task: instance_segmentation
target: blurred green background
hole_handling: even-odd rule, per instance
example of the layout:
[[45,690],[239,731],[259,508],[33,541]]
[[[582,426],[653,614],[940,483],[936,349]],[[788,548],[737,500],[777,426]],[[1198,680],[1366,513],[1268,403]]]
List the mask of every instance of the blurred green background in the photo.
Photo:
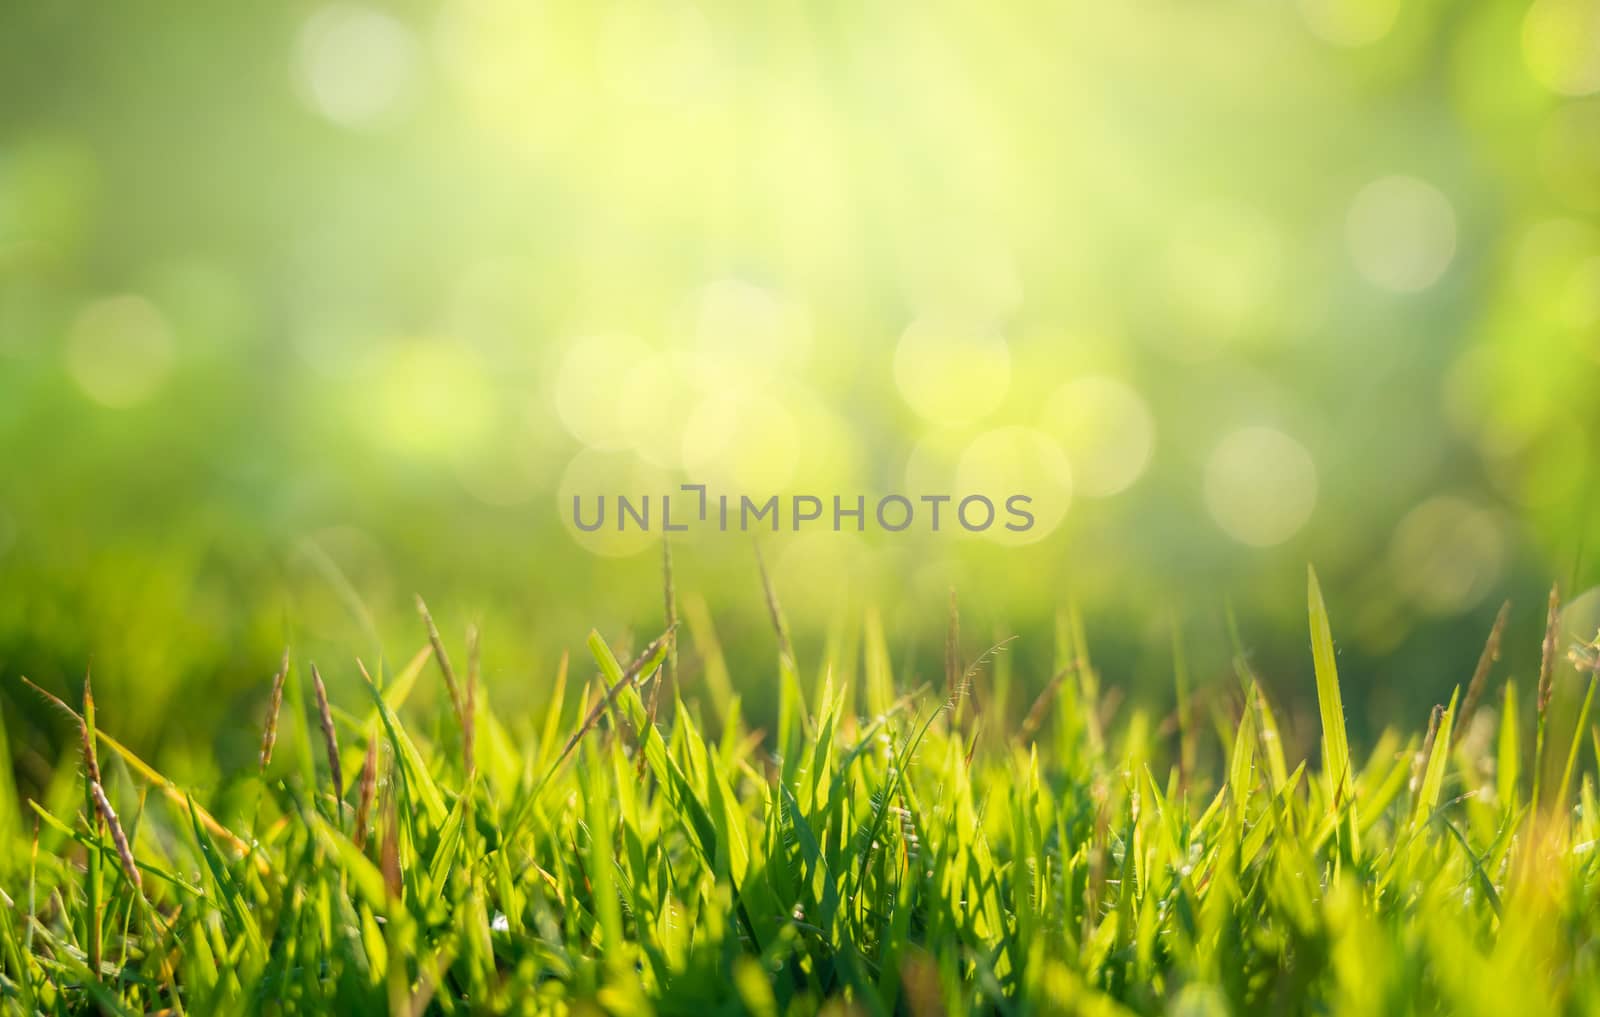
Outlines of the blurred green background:
[[[1296,712],[1310,700],[1303,568],[1314,561],[1328,590],[1355,733],[1421,715],[1469,673],[1501,598],[1516,599],[1505,671],[1530,676],[1549,581],[1577,595],[1600,580],[1585,543],[1600,417],[1600,2],[1391,0],[1144,0],[1104,4],[367,3],[151,4],[8,3],[0,13],[0,701],[23,780],[36,783],[63,749],[62,730],[15,676],[72,690],[92,660],[105,726],[178,769],[249,764],[266,683],[284,641],[323,663],[338,696],[353,692],[353,655],[407,657],[423,643],[409,597],[426,594],[450,640],[478,620],[496,703],[511,710],[542,699],[558,658],[591,628],[643,642],[661,622],[659,546],[651,539],[573,533],[569,495],[700,481],[729,492],[956,493],[976,474],[1049,488],[1049,519],[1023,547],[953,534],[771,534],[763,546],[809,674],[828,630],[849,632],[876,605],[907,679],[938,674],[947,589],[959,589],[969,654],[1014,631],[1017,681],[1037,688],[1051,669],[1051,616],[1071,598],[1082,606],[1106,677],[1159,704],[1170,695],[1175,623],[1199,684],[1231,682],[1222,609],[1235,604],[1256,668]],[[748,536],[694,533],[677,546],[679,590],[706,597],[755,713],[770,694],[773,649]]]

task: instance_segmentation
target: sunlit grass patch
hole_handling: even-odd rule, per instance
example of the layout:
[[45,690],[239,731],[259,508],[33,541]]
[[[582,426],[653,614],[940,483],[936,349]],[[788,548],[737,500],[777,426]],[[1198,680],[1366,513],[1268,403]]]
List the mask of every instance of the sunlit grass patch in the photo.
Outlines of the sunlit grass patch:
[[[1469,683],[1429,718],[1387,729],[1363,755],[1346,735],[1330,608],[1309,576],[1309,633],[1322,735],[1315,761],[1289,759],[1276,713],[1235,633],[1237,686],[1196,696],[1176,646],[1177,722],[1111,702],[1075,611],[1062,612],[1054,672],[1013,722],[994,704],[990,671],[1008,643],[971,653],[952,596],[942,681],[896,688],[886,644],[869,619],[861,656],[799,661],[777,593],[762,577],[777,644],[776,668],[742,678],[778,682],[777,723],[758,729],[744,721],[709,614],[691,599],[682,627],[668,559],[664,630],[635,654],[620,654],[602,632],[589,634],[590,664],[560,662],[542,717],[502,717],[480,675],[477,633],[467,634],[461,672],[424,605],[418,650],[395,672],[358,663],[366,696],[333,701],[317,667],[290,654],[268,684],[259,765],[212,788],[179,788],[111,735],[85,684],[80,707],[54,700],[80,735],[42,802],[8,802],[0,924],[0,998],[11,1012],[126,1013],[814,1012],[833,1005],[865,1013],[1579,1012],[1600,1003],[1594,952],[1597,817],[1589,723],[1596,659],[1582,646],[1572,656],[1589,685],[1576,717],[1555,717],[1555,595],[1533,704],[1491,687],[1507,614],[1502,611]],[[424,717],[406,703],[434,668],[447,686],[450,711]]]

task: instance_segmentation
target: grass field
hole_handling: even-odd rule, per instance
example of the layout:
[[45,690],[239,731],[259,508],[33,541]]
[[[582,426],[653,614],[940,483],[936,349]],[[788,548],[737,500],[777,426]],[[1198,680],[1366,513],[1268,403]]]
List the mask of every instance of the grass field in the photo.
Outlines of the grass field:
[[1221,1015],[1600,1014],[1600,500],[1600,0],[1015,0],[1007,3],[454,0],[0,4],[0,1015],[298,1014]]
[[[1520,691],[1497,674],[1503,611],[1474,675],[1424,723],[1397,726],[1360,754],[1347,741],[1329,612],[1311,574],[1308,622],[1322,728],[1319,761],[1293,759],[1236,634],[1236,687],[1201,698],[1177,668],[1177,709],[1170,719],[1115,702],[1072,610],[1060,615],[1056,671],[1032,705],[992,715],[1003,644],[978,653],[963,641],[953,594],[943,676],[918,687],[898,687],[882,635],[868,619],[861,653],[797,662],[777,598],[768,590],[777,646],[778,723],[763,731],[746,724],[709,619],[692,610],[634,656],[590,634],[591,661],[562,661],[543,717],[500,717],[480,676],[477,635],[442,640],[423,607],[416,654],[389,670],[369,661],[366,699],[329,703],[319,669],[290,653],[261,695],[261,765],[202,793],[175,785],[117,741],[115,717],[97,716],[87,682],[80,703],[57,702],[80,733],[41,803],[6,794],[0,988],[8,1011],[56,1013],[869,1013],[1579,1013],[1598,1009],[1596,866],[1600,821],[1590,778],[1592,673],[1577,716],[1558,719],[1548,705],[1569,651],[1557,644],[1553,593],[1543,647],[1507,647],[1539,682]],[[452,709],[440,718],[406,707],[418,683],[443,680]]]

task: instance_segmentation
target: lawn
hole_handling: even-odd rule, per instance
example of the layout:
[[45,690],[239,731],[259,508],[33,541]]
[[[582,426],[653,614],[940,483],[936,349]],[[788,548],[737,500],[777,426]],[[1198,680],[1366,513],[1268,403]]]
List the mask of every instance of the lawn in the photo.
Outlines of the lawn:
[[[0,988],[8,1011],[55,1013],[845,1013],[1591,1013],[1600,1003],[1595,953],[1597,816],[1588,758],[1593,674],[1576,717],[1553,717],[1552,683],[1572,678],[1557,638],[1555,593],[1542,647],[1510,647],[1539,679],[1523,690],[1497,675],[1504,611],[1470,680],[1424,722],[1388,730],[1365,753],[1348,744],[1328,608],[1309,574],[1309,631],[1322,729],[1318,759],[1293,759],[1236,632],[1235,687],[1202,698],[1177,667],[1177,710],[1167,719],[1111,695],[1075,612],[1061,612],[1054,673],[1029,708],[994,717],[991,691],[1006,642],[978,653],[963,640],[953,593],[942,677],[898,686],[881,630],[868,618],[859,659],[796,660],[778,596],[766,589],[775,633],[779,720],[765,730],[746,724],[710,620],[695,612],[680,625],[669,579],[666,630],[636,653],[618,654],[602,632],[589,634],[590,660],[561,660],[542,717],[503,718],[481,673],[477,632],[443,639],[419,599],[418,652],[397,664],[323,661],[362,670],[365,699],[330,703],[320,669],[289,650],[260,694],[260,764],[207,789],[177,786],[115,739],[115,717],[96,714],[89,682],[75,702],[55,701],[77,739],[42,802],[6,797]],[[420,682],[443,681],[451,708],[433,717],[406,705]]]
[[1600,668],[1600,0],[778,4],[376,0],[78,5],[0,1],[0,1015],[661,1014],[1600,1015],[1600,717],[1592,701]]

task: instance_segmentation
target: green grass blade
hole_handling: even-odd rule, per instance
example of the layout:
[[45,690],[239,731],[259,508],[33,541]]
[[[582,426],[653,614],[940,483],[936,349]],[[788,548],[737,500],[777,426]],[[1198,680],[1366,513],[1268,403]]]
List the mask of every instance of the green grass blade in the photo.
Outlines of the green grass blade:
[[1324,753],[1324,773],[1328,780],[1331,792],[1330,807],[1335,808],[1349,801],[1352,784],[1350,756],[1343,705],[1339,684],[1334,646],[1326,606],[1314,569],[1308,565],[1309,623],[1318,702],[1322,728]]

